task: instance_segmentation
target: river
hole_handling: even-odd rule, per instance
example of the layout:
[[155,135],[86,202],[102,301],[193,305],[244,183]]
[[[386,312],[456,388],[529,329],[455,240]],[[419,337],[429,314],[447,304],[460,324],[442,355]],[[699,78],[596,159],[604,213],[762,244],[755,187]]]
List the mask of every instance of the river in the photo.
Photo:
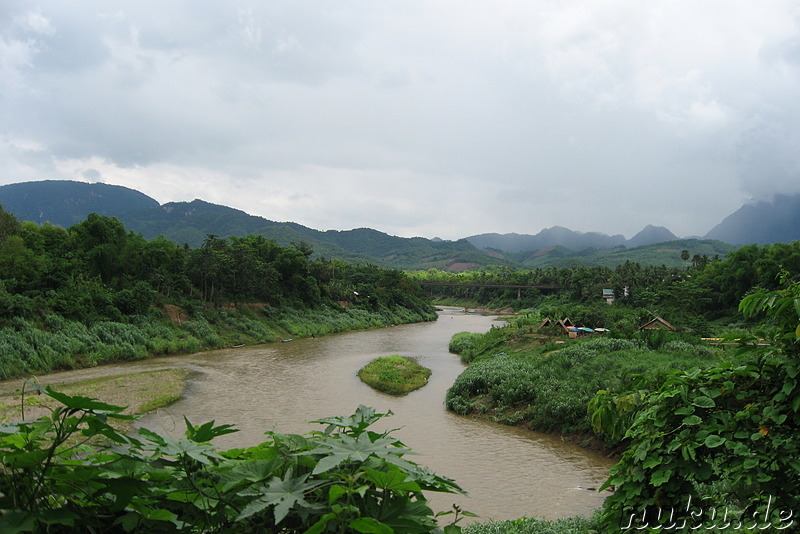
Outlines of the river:
[[[196,425],[213,419],[219,424],[234,424],[241,431],[214,440],[221,449],[253,445],[264,440],[263,432],[303,433],[324,427],[307,422],[332,415],[350,415],[360,404],[395,413],[378,423],[377,430],[398,428],[394,435],[419,454],[408,458],[431,468],[437,473],[454,479],[469,495],[430,495],[435,510],[447,510],[454,503],[480,516],[480,521],[507,519],[532,516],[549,519],[579,515],[588,516],[601,505],[605,496],[589,488],[599,487],[605,479],[612,461],[555,437],[452,414],[442,404],[447,390],[464,368],[458,357],[448,352],[449,338],[460,331],[485,332],[496,322],[496,316],[466,313],[462,309],[444,308],[437,321],[255,346],[168,357],[52,375],[70,380],[167,367],[183,367],[195,371],[183,399],[164,410],[140,420],[141,426],[179,436],[183,431],[183,415]],[[404,397],[393,397],[373,390],[358,379],[356,372],[373,358],[393,354],[415,357],[433,372],[427,386]],[[42,383],[48,383],[47,377],[39,377]]]

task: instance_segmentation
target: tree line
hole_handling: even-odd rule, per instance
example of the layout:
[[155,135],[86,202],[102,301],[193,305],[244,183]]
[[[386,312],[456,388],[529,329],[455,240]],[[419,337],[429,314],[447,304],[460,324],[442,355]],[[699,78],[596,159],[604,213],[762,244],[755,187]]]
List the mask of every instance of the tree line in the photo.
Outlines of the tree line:
[[151,306],[169,303],[187,307],[202,305],[218,306],[229,303],[263,303],[269,307],[316,308],[342,303],[372,311],[400,306],[429,316],[431,308],[424,294],[416,283],[400,271],[379,268],[371,264],[354,265],[335,259],[311,259],[312,251],[305,242],[286,247],[259,235],[221,237],[209,234],[200,248],[181,246],[161,236],[148,242],[139,234],[129,231],[115,218],[91,214],[83,221],[68,228],[20,221],[0,208],[0,325],[15,317],[33,320],[54,313],[65,318],[90,323],[102,320],[124,320],[128,316],[146,313]]
[[[561,288],[556,294],[544,293],[534,288],[518,289],[441,287],[429,288],[431,296],[446,299],[469,299],[475,304],[491,307],[512,306],[519,310],[527,308],[551,309],[558,315],[559,308],[570,308],[572,314],[583,315],[589,323],[613,322],[615,313],[613,308],[639,311],[642,318],[656,315],[668,318],[674,324],[707,334],[709,322],[738,318],[737,307],[741,299],[754,288],[770,291],[780,288],[779,272],[800,273],[800,241],[762,246],[748,245],[734,250],[724,258],[710,258],[683,251],[686,267],[677,268],[655,265],[644,265],[628,261],[613,268],[598,266],[549,267],[526,270],[503,266],[490,266],[462,273],[453,273],[435,269],[412,274],[420,282],[448,282],[463,283],[553,285]],[[615,307],[606,307],[602,296],[604,289],[612,289],[615,296]]]

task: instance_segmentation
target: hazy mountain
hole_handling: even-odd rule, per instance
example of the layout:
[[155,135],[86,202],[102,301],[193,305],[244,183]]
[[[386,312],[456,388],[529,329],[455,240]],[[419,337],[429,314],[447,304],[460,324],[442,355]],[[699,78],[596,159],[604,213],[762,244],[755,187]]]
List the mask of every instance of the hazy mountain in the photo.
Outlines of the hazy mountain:
[[670,231],[663,227],[657,227],[652,225],[648,225],[642,230],[624,244],[629,248],[677,240],[679,238]]
[[611,236],[596,232],[582,233],[558,226],[544,229],[535,235],[518,234],[514,233],[504,234],[490,233],[471,236],[466,238],[471,243],[480,249],[491,248],[513,253],[515,252],[530,251],[559,246],[575,251],[591,248],[612,248],[624,244],[626,240],[622,235]]
[[629,248],[623,246],[607,249],[587,249],[577,252],[559,246],[533,251],[524,251],[511,256],[518,264],[526,268],[549,267],[570,267],[575,265],[615,267],[629,261],[643,265],[664,265],[668,267],[686,267],[690,262],[681,259],[682,250],[688,250],[692,256],[697,255],[713,258],[717,256],[723,257],[736,247],[730,244],[714,240],[690,239],[681,239]]
[[720,240],[739,245],[754,244],[787,243],[800,240],[800,194],[794,195],[778,195],[770,202],[761,202],[744,205],[735,212],[727,217],[707,234],[707,238]]
[[628,241],[623,235],[609,235],[597,232],[579,232],[556,226],[542,230],[537,235],[487,233],[468,237],[467,240],[480,249],[491,248],[514,253],[526,251],[533,251],[555,247],[563,247],[573,251],[580,251],[588,249],[611,249],[621,246],[634,247],[679,239],[666,228],[649,225]]

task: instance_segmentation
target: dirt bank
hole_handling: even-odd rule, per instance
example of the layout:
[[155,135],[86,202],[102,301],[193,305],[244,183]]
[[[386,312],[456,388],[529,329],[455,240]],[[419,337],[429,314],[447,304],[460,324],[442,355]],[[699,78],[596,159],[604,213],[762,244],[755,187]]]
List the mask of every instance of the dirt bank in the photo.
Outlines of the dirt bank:
[[[123,413],[137,415],[146,413],[166,406],[180,399],[183,394],[190,371],[186,369],[162,369],[93,379],[66,384],[52,385],[53,389],[73,396],[78,395],[97,399],[108,404],[127,407]],[[20,387],[12,394],[0,395],[0,422],[4,422],[35,419],[44,415],[57,404],[53,399],[41,394],[30,385],[20,379]],[[42,382],[42,386],[51,385]]]

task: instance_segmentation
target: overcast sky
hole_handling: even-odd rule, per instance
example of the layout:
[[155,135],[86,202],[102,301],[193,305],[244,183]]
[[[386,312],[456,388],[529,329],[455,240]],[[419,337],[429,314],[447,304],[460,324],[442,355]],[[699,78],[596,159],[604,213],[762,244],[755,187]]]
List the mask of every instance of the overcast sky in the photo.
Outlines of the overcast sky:
[[163,203],[199,198],[279,221],[293,221],[320,230],[371,227],[394,235],[454,239],[487,232],[534,234],[553,225],[631,237],[648,224],[667,227],[679,236],[703,235],[747,201],[800,191],[800,4],[795,0],[676,0],[672,1],[572,0],[477,1],[467,0],[341,1],[70,1],[0,0],[0,184],[46,179],[67,179],[120,185],[136,189]]

